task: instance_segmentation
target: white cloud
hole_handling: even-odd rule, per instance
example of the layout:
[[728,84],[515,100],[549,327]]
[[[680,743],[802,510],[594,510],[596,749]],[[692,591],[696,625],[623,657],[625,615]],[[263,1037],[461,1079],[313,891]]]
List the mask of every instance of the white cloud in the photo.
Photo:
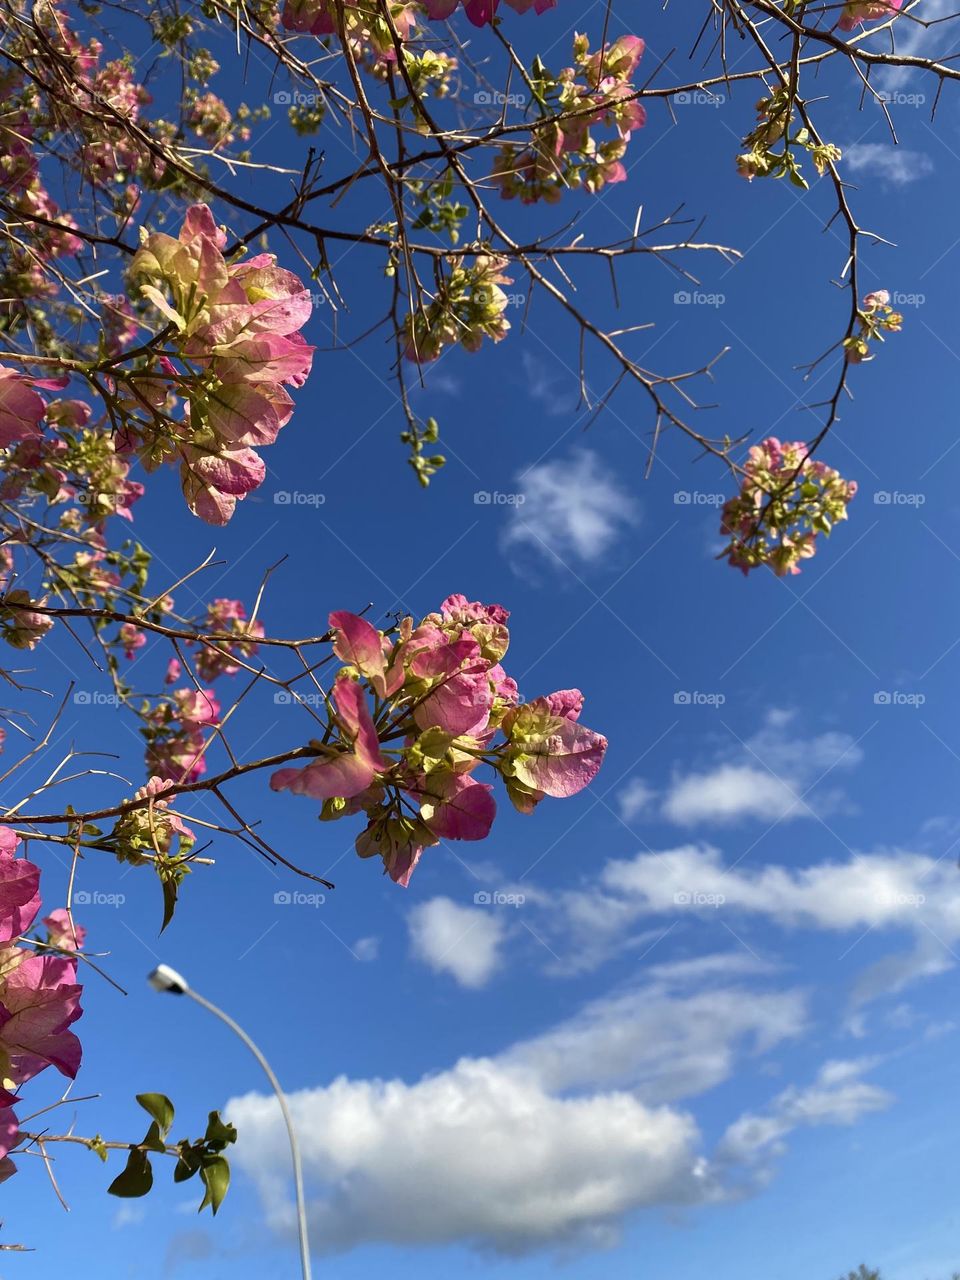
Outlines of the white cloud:
[[590,1003],[577,1016],[509,1050],[503,1058],[509,1064],[526,1070],[552,1090],[578,1089],[589,1084],[615,1088],[628,1087],[648,1103],[662,1103],[697,1095],[729,1078],[739,1051],[764,1052],[803,1033],[807,1023],[806,999],[800,991],[766,991],[710,984],[701,970],[698,989],[678,992],[659,982]]
[[728,822],[748,818],[776,821],[795,816],[804,816],[811,811],[789,782],[759,767],[726,764],[702,773],[694,773],[675,779],[663,804],[663,817],[679,825],[693,825],[705,822]]
[[[531,1077],[513,1072],[491,1059],[464,1059],[448,1070],[409,1085],[400,1080],[335,1080],[330,1086],[290,1094],[289,1102],[300,1136],[310,1195],[311,1232],[315,1248],[328,1253],[362,1244],[441,1245],[460,1241],[509,1253],[572,1243],[608,1243],[624,1213],[645,1205],[686,1203],[704,1195],[698,1176],[697,1129],[691,1117],[666,1108],[650,1108],[623,1092],[568,1098],[551,1095]],[[275,1099],[251,1094],[228,1102],[225,1112],[241,1132],[235,1161],[254,1178],[273,1227],[290,1229],[286,1182],[289,1157]]]
[[[824,862],[803,868],[767,865],[755,869],[743,864],[725,867],[718,849],[707,846],[684,845],[677,849],[608,862],[601,873],[601,885],[623,898],[634,900],[646,914],[673,913],[700,894],[707,902],[719,900],[724,908],[769,917],[782,925],[837,930],[888,928],[906,929],[942,945],[960,938],[960,883],[953,863],[914,853],[898,851],[857,855],[843,862]],[[930,972],[929,962],[919,967]]]
[[931,174],[934,170],[934,163],[926,153],[915,151],[890,143],[856,143],[843,148],[843,161],[852,173],[874,174],[895,186],[905,186]]
[[525,501],[512,508],[502,539],[504,548],[529,547],[551,560],[595,562],[610,549],[624,528],[634,525],[638,518],[638,508],[633,498],[591,450],[577,449],[568,457],[545,462],[532,467],[517,478]]
[[[907,16],[897,20],[893,27],[897,54],[935,57],[939,49],[946,50],[952,39],[952,25],[941,21],[956,10],[952,0],[924,0],[921,17],[923,21],[911,21]],[[879,68],[874,84],[877,89],[888,93],[898,88],[911,79],[931,79],[913,69],[906,67]],[[858,36],[858,43],[862,43],[864,36],[869,33],[869,27]],[[879,39],[889,42],[890,36],[884,32]]]
[[621,817],[628,823],[650,807],[657,794],[655,790],[642,778],[636,777],[629,780],[623,788],[617,794],[616,801]]
[[377,959],[379,954],[379,938],[375,936],[361,937],[353,943],[351,949],[356,959],[362,962],[371,962]]
[[[862,751],[850,735],[834,731],[805,738],[790,728],[793,713],[777,710],[769,713],[763,726],[747,740],[726,751],[724,757],[702,769],[675,776],[662,804],[662,817],[682,827],[706,822],[729,823],[750,818],[773,822],[815,816],[811,801],[806,797],[834,770],[851,768],[862,760]],[[817,811],[822,812],[837,808],[843,798],[836,792],[820,788],[816,796]]]
[[438,973],[449,973],[464,987],[478,988],[486,984],[500,963],[501,946],[505,936],[505,926],[499,913],[480,908],[459,906],[447,897],[436,897],[415,907],[408,914],[408,929],[414,955]]
[[792,1085],[777,1096],[764,1113],[746,1113],[728,1128],[718,1148],[718,1157],[737,1165],[766,1160],[769,1156],[783,1154],[783,1139],[796,1128],[829,1125],[852,1126],[865,1114],[885,1110],[895,1101],[889,1092],[860,1078],[876,1064],[874,1059],[830,1060],[822,1066],[813,1084],[802,1089]]

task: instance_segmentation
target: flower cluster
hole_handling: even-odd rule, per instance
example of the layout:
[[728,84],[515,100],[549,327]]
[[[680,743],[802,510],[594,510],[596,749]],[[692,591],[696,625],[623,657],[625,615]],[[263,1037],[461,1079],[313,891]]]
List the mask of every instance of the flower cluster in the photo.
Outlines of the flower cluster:
[[[143,731],[146,742],[146,764],[150,772],[180,782],[193,782],[206,772],[207,732],[219,725],[220,703],[212,689],[180,687],[143,709]],[[263,636],[263,627],[259,620],[249,623],[242,601],[218,597],[208,607],[201,633],[234,637],[226,640],[199,641],[186,647],[192,658],[199,680],[209,682],[220,676],[232,676],[257,653],[257,639]],[[143,646],[146,638],[141,630],[128,623],[119,628],[118,641],[129,659]],[[172,658],[168,664],[165,679],[166,685],[174,685],[184,676],[180,659]]]
[[51,1065],[71,1080],[76,1076],[81,1060],[81,1045],[69,1027],[82,1013],[79,1003],[82,988],[77,984],[76,960],[69,955],[83,945],[84,931],[73,923],[71,914],[62,908],[42,920],[48,931],[39,951],[18,945],[33,924],[40,910],[39,868],[15,853],[21,839],[8,827],[0,825],[0,1182],[16,1171],[8,1153],[15,1148],[20,1134],[14,1109],[21,1087]]
[[[365,61],[391,63],[396,61],[396,49],[390,27],[373,0],[346,0],[343,11],[345,35],[356,58]],[[300,32],[306,32],[323,37],[335,34],[337,30],[336,7],[332,0],[285,0],[281,21],[285,29]],[[405,42],[411,36],[418,12],[417,5],[406,0],[391,0],[390,17],[400,39]]]
[[837,25],[841,30],[850,31],[865,22],[894,17],[902,9],[904,0],[847,0]]
[[[492,22],[499,6],[499,0],[463,0],[464,11],[469,20],[474,26],[481,27]],[[428,16],[434,20],[442,20],[450,18],[458,8],[461,0],[423,0]],[[555,7],[557,0],[505,0],[509,7],[518,13],[525,13],[532,9],[539,15]]]
[[485,763],[500,775],[512,803],[521,813],[530,813],[545,796],[562,797],[575,794],[592,781],[602,764],[607,739],[578,723],[583,698],[578,690],[566,690],[522,704],[516,685],[501,664],[508,647],[507,610],[453,595],[417,625],[408,616],[388,635],[360,617],[344,611],[330,614],[335,654],[345,664],[336,675],[332,690],[331,735],[309,745],[316,758],[305,766],[280,769],[271,778],[271,787],[322,801],[321,819],[329,820],[364,812],[368,823],[355,842],[360,857],[380,856],[391,879],[406,886],[425,848],[446,840],[480,840],[488,835],[497,809],[490,785],[473,777],[478,766]]
[[851,363],[862,363],[872,359],[869,342],[884,342],[884,333],[896,333],[901,331],[904,317],[890,306],[890,293],[886,290],[878,290],[865,295],[857,314],[858,332],[845,339],[843,344],[846,360]]
[[[607,184],[621,182],[627,177],[623,159],[632,133],[646,123],[645,107],[637,100],[632,78],[644,51],[644,41],[636,36],[623,36],[599,52],[590,54],[587,36],[574,34],[574,66],[566,68],[555,78],[539,63],[534,67],[538,92],[551,110],[568,117],[535,130],[530,145],[507,143],[500,148],[491,179],[506,199],[518,196],[523,203],[558,202],[565,189],[584,188],[594,195]],[[598,142],[592,130],[602,127],[613,129],[615,137]]]
[[724,505],[720,532],[731,539],[723,554],[729,564],[745,573],[763,564],[779,576],[800,573],[800,561],[815,555],[817,534],[829,535],[835,523],[848,517],[846,507],[857,491],[857,483],[845,481],[836,470],[809,456],[808,446],[803,442],[783,442],[771,436],[749,450],[740,493]]
[[[222,255],[228,239],[205,204],[190,207],[177,240],[163,233],[142,234],[142,244],[131,264],[129,276],[164,320],[175,353],[161,357],[137,385],[138,398],[130,403],[126,426],[130,442],[149,471],[164,462],[179,462],[182,487],[191,511],[213,524],[226,524],[239,501],[263,482],[266,468],[255,447],[271,444],[293,413],[293,401],[285,388],[302,386],[310,372],[313,350],[299,333],[312,311],[311,295],[295,275],[276,266],[274,256],[265,253],[232,265]],[[174,423],[171,403],[183,400],[183,417]],[[153,405],[153,412],[142,413],[145,398]]]
[[480,347],[485,336],[499,343],[511,327],[504,314],[510,300],[500,285],[513,283],[511,278],[503,274],[507,259],[493,255],[479,254],[469,263],[460,255],[451,255],[445,260],[448,271],[439,281],[433,299],[406,321],[405,357],[422,364],[437,359],[445,348],[458,343],[468,351],[476,352]]
[[[804,126],[791,135],[790,131],[795,105],[794,95],[788,87],[779,87],[756,103],[757,125],[744,139],[745,151],[736,156],[736,164],[739,175],[752,182],[755,177],[787,178],[792,184],[807,190],[808,184],[800,171],[800,166],[792,147],[796,147],[808,153],[819,176],[823,176],[829,166],[842,158],[841,149],[834,144],[818,142]],[[779,152],[773,148],[782,141],[783,145]]]

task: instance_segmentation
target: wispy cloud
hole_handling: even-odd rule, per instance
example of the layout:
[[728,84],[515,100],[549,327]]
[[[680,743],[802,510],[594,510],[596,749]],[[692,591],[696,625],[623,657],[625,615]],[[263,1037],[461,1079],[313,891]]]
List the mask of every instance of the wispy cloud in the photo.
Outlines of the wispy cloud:
[[905,186],[930,175],[934,170],[933,160],[925,153],[907,149],[890,143],[859,143],[843,148],[843,160],[852,173],[873,174],[896,186]]
[[523,501],[512,508],[502,539],[504,549],[528,548],[551,561],[594,563],[609,551],[623,531],[637,523],[640,514],[634,498],[591,450],[577,448],[571,455],[534,466],[517,477]]

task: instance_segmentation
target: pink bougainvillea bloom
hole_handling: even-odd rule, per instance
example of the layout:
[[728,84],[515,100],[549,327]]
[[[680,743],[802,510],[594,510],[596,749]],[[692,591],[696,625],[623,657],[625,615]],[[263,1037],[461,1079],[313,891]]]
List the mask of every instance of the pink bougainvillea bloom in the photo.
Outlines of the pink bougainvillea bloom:
[[848,0],[838,24],[839,30],[850,31],[865,22],[895,16],[902,8],[904,0]]
[[12,941],[22,935],[32,924],[40,907],[39,870],[33,863],[15,856],[15,851],[21,840],[9,827],[0,826],[0,944]]
[[144,631],[130,623],[126,623],[121,626],[118,637],[124,651],[124,658],[133,659],[137,650],[145,646],[147,642],[147,637]]
[[218,723],[221,707],[212,689],[198,690],[181,689],[175,690],[172,696],[177,708],[177,714],[185,729],[189,731]]
[[0,1090],[0,1182],[4,1181],[16,1172],[16,1167],[8,1157],[8,1152],[16,1146],[19,1138],[19,1128],[17,1118],[12,1108],[17,1101],[15,1097],[4,1090]]
[[600,769],[607,744],[605,737],[569,719],[552,715],[531,703],[508,713],[503,726],[512,744],[509,766],[510,774],[526,787],[559,798],[574,795],[590,783]]
[[403,684],[404,674],[402,663],[397,660],[399,653],[366,619],[345,611],[330,613],[328,620],[330,628],[336,632],[333,648],[335,654],[343,661],[354,667],[369,681],[379,697],[384,698],[395,694]]
[[30,437],[40,438],[41,434],[40,423],[45,413],[45,402],[30,385],[32,380],[5,366],[0,366],[0,447],[5,447]]
[[66,1028],[82,1015],[79,1003],[81,988],[76,982],[76,961],[54,956],[29,954],[6,976],[0,999],[0,1072],[18,1085],[30,1079],[48,1066],[53,1066],[65,1076],[74,1078],[80,1065],[81,1047],[78,1038]]
[[178,659],[172,658],[168,663],[164,680],[164,684],[174,684],[181,678],[182,672],[182,665]]
[[284,768],[272,774],[270,785],[273,790],[284,790],[322,800],[338,797],[352,798],[369,787],[376,774],[390,769],[390,762],[381,755],[376,729],[362,687],[355,681],[341,676],[334,685],[333,698],[342,730],[346,738],[352,741],[352,748],[339,755],[325,757],[302,768]]
[[71,914],[64,908],[60,908],[53,911],[40,922],[47,927],[49,934],[49,943],[53,946],[65,951],[74,951],[83,947],[86,937],[86,929],[72,921]]
[[420,801],[420,816],[434,835],[440,838],[459,840],[483,840],[489,833],[496,814],[496,805],[491,785],[477,782],[467,775],[446,773],[439,779],[434,775],[430,776],[418,794]]
[[551,695],[534,699],[529,705],[531,709],[541,710],[550,715],[573,721],[578,720],[583,706],[584,697],[581,691],[577,689],[559,690]]

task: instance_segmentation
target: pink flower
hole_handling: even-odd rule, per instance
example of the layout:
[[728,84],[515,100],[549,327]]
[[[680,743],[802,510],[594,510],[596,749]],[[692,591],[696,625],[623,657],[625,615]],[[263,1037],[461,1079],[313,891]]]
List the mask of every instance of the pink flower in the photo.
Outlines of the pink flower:
[[221,708],[213,690],[198,690],[182,689],[173,691],[172,697],[176,706],[176,713],[187,732],[197,730],[203,727],[217,724]]
[[839,30],[849,31],[865,22],[895,16],[902,8],[904,0],[848,0],[838,23]]
[[[567,797],[576,794],[590,783],[600,769],[607,746],[606,738],[568,718],[552,714],[544,705],[550,700],[544,699],[540,704],[527,704],[507,713],[503,726],[511,745],[504,771],[526,787],[556,797]],[[551,695],[562,706],[572,709],[568,699],[562,695]]]
[[86,937],[86,929],[73,921],[70,913],[64,908],[60,908],[53,911],[47,916],[42,919],[41,923],[47,926],[49,934],[48,941],[50,945],[65,951],[75,951],[83,947]]
[[9,827],[0,826],[0,944],[9,942],[25,933],[33,922],[40,907],[39,870],[33,863],[15,856],[15,851],[21,840]]
[[435,774],[428,777],[417,794],[420,801],[420,816],[436,837],[457,840],[483,840],[489,833],[496,814],[496,805],[490,785],[476,782],[473,778],[461,774],[445,773],[439,777]]
[[0,1182],[4,1181],[17,1171],[13,1163],[8,1157],[8,1152],[16,1146],[19,1139],[19,1128],[16,1116],[12,1108],[18,1099],[5,1091],[0,1089]]
[[40,438],[41,434],[40,423],[46,411],[45,403],[32,387],[33,380],[5,366],[0,366],[0,447],[7,447],[28,437]]
[[125,623],[120,627],[118,639],[124,650],[124,655],[128,660],[133,658],[137,650],[145,646],[148,638],[144,632],[132,623]]
[[396,661],[400,647],[394,648],[385,637],[363,618],[345,611],[330,613],[328,620],[330,628],[336,632],[332,651],[343,661],[354,667],[369,681],[379,697],[384,698],[395,694],[404,683],[403,663]]
[[79,1004],[81,988],[76,982],[76,961],[48,955],[28,955],[13,969],[5,974],[0,993],[0,1060],[9,1064],[4,1074],[18,1085],[32,1078],[47,1066],[53,1066],[65,1076],[74,1078],[80,1065],[81,1048],[76,1036],[66,1029],[82,1014]]
[[391,764],[381,754],[377,732],[361,686],[347,677],[339,677],[332,689],[342,736],[348,749],[341,754],[326,756],[302,768],[285,768],[273,773],[270,784],[273,790],[287,790],[319,800],[355,796],[370,786],[376,774],[386,772]]

